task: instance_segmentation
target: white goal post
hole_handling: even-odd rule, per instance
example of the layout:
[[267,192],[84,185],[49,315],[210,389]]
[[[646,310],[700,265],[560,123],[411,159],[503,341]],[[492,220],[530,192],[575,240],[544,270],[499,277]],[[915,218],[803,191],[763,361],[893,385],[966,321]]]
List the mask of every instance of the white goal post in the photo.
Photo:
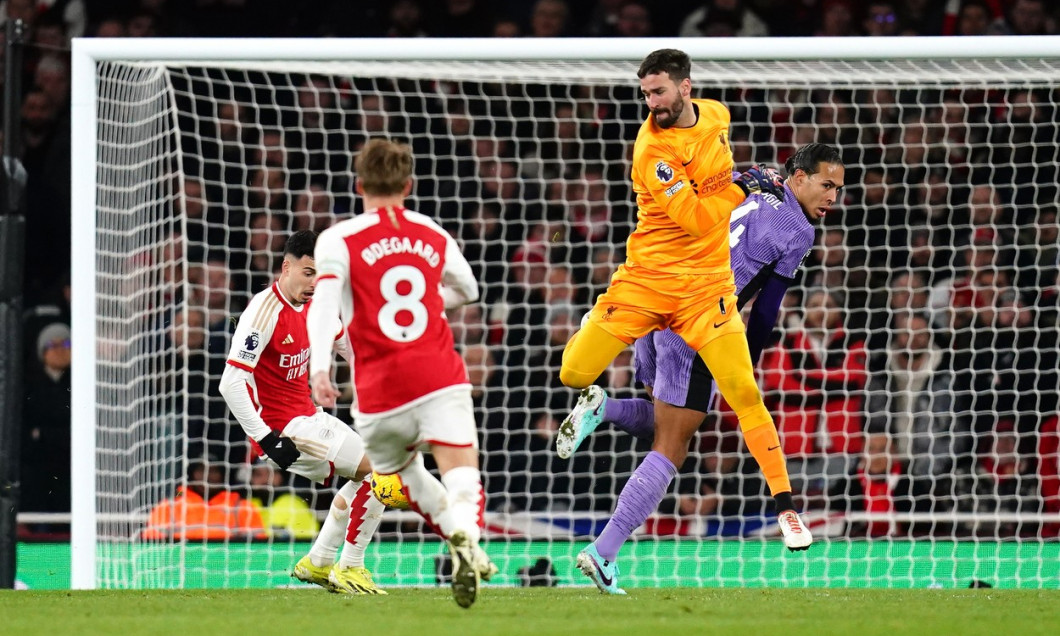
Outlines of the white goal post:
[[[893,159],[874,159],[862,133],[876,125],[885,136],[885,121],[874,121],[852,96],[882,88],[911,103],[897,103],[894,127],[928,132],[946,124],[927,115],[949,90],[967,94],[999,90],[1007,97],[1025,90],[1060,98],[1060,39],[1055,37],[980,37],[980,38],[558,39],[415,39],[415,40],[74,39],[72,52],[72,517],[71,517],[71,587],[79,589],[195,585],[209,577],[186,578],[182,559],[179,573],[158,575],[174,553],[184,559],[187,542],[169,541],[167,549],[129,555],[148,510],[145,503],[171,495],[180,482],[189,442],[178,419],[192,407],[187,393],[198,384],[175,346],[156,352],[153,332],[173,328],[187,347],[189,310],[178,319],[163,304],[195,293],[188,283],[202,272],[192,272],[188,254],[235,254],[246,264],[257,254],[249,243],[228,243],[251,233],[254,217],[269,223],[268,202],[259,215],[226,200],[220,222],[208,221],[202,239],[191,239],[187,220],[188,181],[211,186],[205,167],[212,160],[205,149],[222,101],[250,113],[246,122],[263,138],[270,128],[283,128],[285,101],[266,107],[276,110],[276,122],[260,119],[255,99],[294,89],[293,77],[321,77],[323,87],[353,104],[334,107],[360,122],[367,116],[366,95],[378,96],[383,119],[400,116],[405,107],[423,126],[397,131],[419,150],[416,161],[453,163],[469,158],[453,149],[465,140],[444,125],[439,135],[431,118],[443,116],[419,105],[422,101],[464,104],[466,113],[489,124],[480,135],[498,147],[507,146],[517,194],[495,199],[477,190],[468,196],[457,177],[414,194],[414,201],[435,211],[445,209],[447,227],[470,235],[471,219],[448,211],[455,200],[471,197],[477,209],[497,205],[506,249],[500,280],[491,280],[487,238],[473,263],[486,283],[497,285],[486,314],[503,305],[500,322],[515,314],[509,264],[551,261],[575,277],[563,283],[590,288],[586,258],[576,263],[577,244],[567,235],[534,243],[529,227],[552,211],[574,185],[590,184],[589,171],[608,186],[613,207],[629,211],[624,153],[610,151],[629,141],[644,111],[637,110],[636,66],[649,51],[672,46],[693,58],[693,85],[710,96],[755,94],[734,104],[725,99],[743,136],[738,141],[757,160],[775,163],[797,138],[799,126],[810,130],[809,141],[830,130],[837,136],[831,142],[856,148],[855,175],[874,173],[878,163],[899,166],[908,179],[924,179],[934,175],[930,158],[907,159],[905,137],[879,141],[880,153]],[[910,530],[892,558],[901,565],[889,570],[884,585],[918,586],[925,578],[915,574],[915,560],[939,556],[915,544],[967,543],[977,576],[980,564],[1004,553],[1007,586],[1042,587],[1057,568],[1040,564],[1055,553],[1056,537],[1043,535],[1060,516],[1042,507],[1018,511],[953,508],[910,512],[837,511],[830,503],[806,514],[835,539],[822,538],[818,558],[842,562],[845,569],[833,571],[827,564],[781,566],[776,572],[735,567],[706,583],[701,573],[675,580],[673,572],[638,568],[640,584],[776,584],[777,576],[791,585],[868,584],[848,556],[861,546],[840,527],[851,523],[931,526],[924,536]],[[587,483],[594,501],[607,501],[595,489],[603,482],[616,494],[641,448],[608,431],[586,455],[603,463],[565,466],[571,481],[557,486],[550,471],[559,464],[540,464],[543,451],[528,440],[524,464],[516,452],[497,469],[498,496],[508,503],[491,510],[491,528],[502,545],[541,536],[551,549],[553,538],[542,527],[554,527]],[[824,270],[827,244],[802,286],[839,285],[853,318],[871,338],[873,324],[878,334],[894,335],[891,322],[875,323],[869,297],[887,296],[886,287],[911,268],[890,240],[860,261],[840,257],[833,282]],[[967,171],[988,170],[987,182],[1008,169],[1021,179],[1028,169],[1057,175],[1056,142],[1050,131],[1030,144],[1045,147],[1043,166],[1029,166],[990,152],[1000,145],[985,128],[967,153]],[[277,195],[290,209],[298,196],[320,184],[330,201],[353,198],[335,188],[349,176],[336,158],[352,149],[347,139],[317,168],[306,168],[305,177],[278,176]],[[933,229],[927,243],[954,252],[976,243],[972,222],[944,216],[923,225]],[[565,140],[556,130],[570,119],[583,131],[567,165],[560,150],[559,175],[540,169],[544,142]],[[529,383],[551,379],[518,355],[521,344],[503,338],[492,345],[498,355],[510,355],[522,381],[497,388],[506,398]],[[1035,191],[1027,200],[1012,193],[1004,206],[1055,211],[1055,185],[1033,180],[1024,186]],[[991,240],[1007,235],[1014,246],[1021,229],[1036,228],[1037,214],[1003,221],[988,217]],[[713,540],[694,528],[711,524],[679,512],[673,514],[680,536],[698,547]],[[959,103],[959,125],[986,127],[993,103]],[[855,120],[822,122],[820,100],[842,94]],[[483,406],[483,414],[499,414],[504,426],[519,418],[539,417],[548,407]],[[848,241],[868,240],[875,226],[841,217],[831,227]],[[631,215],[614,222],[625,229],[605,231],[589,248],[609,246],[605,260],[621,252],[621,237],[631,223]],[[932,201],[914,202],[912,190],[893,193],[883,206],[930,209]],[[569,516],[570,529],[588,518],[595,529],[609,506],[590,506]],[[783,110],[805,112],[806,121],[792,115],[783,145],[772,138],[783,126],[772,114]],[[688,506],[706,505],[697,467],[681,483],[694,483]],[[971,451],[943,451],[956,464],[967,457],[967,477],[976,480],[976,456]],[[769,529],[745,529],[744,522],[732,541],[759,544]],[[1031,382],[1043,405],[1057,389],[1051,376]],[[936,276],[911,292],[945,292],[949,274]],[[914,246],[916,227],[897,224],[884,229]],[[620,140],[602,132],[621,111],[626,128]],[[1044,335],[1030,345],[1040,360],[1048,360],[1053,346]],[[859,449],[832,454],[849,470],[858,463]],[[248,169],[248,151],[216,169]],[[546,308],[578,302],[551,299],[541,306],[545,320],[557,320]],[[501,117],[488,106],[475,110],[490,97],[506,105]],[[889,547],[901,543],[892,531],[872,541]],[[543,400],[552,406],[566,394],[551,386]],[[950,179],[955,174],[949,154],[937,164]],[[550,182],[565,181],[568,189],[549,199]],[[223,581],[222,586],[252,585],[253,576]],[[590,531],[573,531],[556,541],[582,540]],[[945,301],[931,315],[942,323],[950,307]],[[971,486],[970,506],[990,499]],[[536,508],[520,502],[541,494],[548,501]],[[1057,459],[1030,451],[1036,467]],[[574,95],[570,85],[589,86],[588,96]],[[842,390],[862,400],[867,387]],[[867,423],[871,414],[862,402],[855,408]],[[522,314],[525,328],[533,327],[532,309]],[[1025,185],[991,183],[999,192]],[[938,259],[925,266],[928,273],[942,271]],[[1003,524],[1016,524],[1013,536],[997,530]],[[204,174],[185,174],[185,166],[194,163]],[[978,407],[1005,419],[1001,407]],[[764,547],[756,558],[781,558]],[[1048,272],[1035,260],[1032,266],[1043,280]],[[904,448],[916,460],[913,435]],[[967,573],[955,564],[954,585]],[[161,253],[176,240],[177,256]],[[526,477],[524,486],[507,481],[513,475]],[[964,206],[947,194],[942,205]],[[523,201],[522,194],[534,188],[536,199]],[[308,152],[286,140],[285,150]],[[942,138],[935,144],[940,150],[953,142]],[[579,113],[576,106],[590,104],[592,112]],[[862,186],[848,179],[848,189],[860,191]],[[817,469],[828,475],[827,457]],[[1001,344],[987,348],[1003,353]]]

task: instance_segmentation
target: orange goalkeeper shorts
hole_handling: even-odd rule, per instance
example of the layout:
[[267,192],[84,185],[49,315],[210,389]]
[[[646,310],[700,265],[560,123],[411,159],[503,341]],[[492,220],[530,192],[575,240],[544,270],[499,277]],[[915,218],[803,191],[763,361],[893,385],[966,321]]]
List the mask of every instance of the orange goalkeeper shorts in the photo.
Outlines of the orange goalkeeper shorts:
[[683,338],[692,349],[698,352],[717,337],[731,333],[744,333],[744,326],[737,310],[737,299],[732,271],[714,274],[680,274],[656,272],[622,265],[613,276],[609,287],[597,300],[588,318],[609,334],[628,344],[650,332],[668,327]]

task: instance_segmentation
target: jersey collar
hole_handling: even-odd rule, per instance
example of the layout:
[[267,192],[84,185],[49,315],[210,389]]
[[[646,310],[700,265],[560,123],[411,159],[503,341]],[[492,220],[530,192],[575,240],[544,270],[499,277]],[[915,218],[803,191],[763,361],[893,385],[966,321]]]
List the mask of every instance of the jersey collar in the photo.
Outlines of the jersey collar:
[[277,280],[271,287],[273,292],[280,301],[296,312],[301,312],[304,308],[308,306],[308,302],[300,306],[296,306],[289,302],[279,288]]

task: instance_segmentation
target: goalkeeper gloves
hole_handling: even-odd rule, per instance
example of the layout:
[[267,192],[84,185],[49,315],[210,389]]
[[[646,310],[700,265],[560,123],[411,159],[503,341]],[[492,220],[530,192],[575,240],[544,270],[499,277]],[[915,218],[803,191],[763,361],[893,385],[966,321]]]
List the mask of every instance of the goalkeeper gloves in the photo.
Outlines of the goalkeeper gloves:
[[784,198],[783,178],[778,171],[761,163],[738,175],[733,182],[740,187],[746,195],[765,192],[775,195],[780,199]]
[[301,456],[295,444],[290,438],[279,436],[274,432],[271,431],[258,442],[264,453],[278,465],[282,469],[286,470]]

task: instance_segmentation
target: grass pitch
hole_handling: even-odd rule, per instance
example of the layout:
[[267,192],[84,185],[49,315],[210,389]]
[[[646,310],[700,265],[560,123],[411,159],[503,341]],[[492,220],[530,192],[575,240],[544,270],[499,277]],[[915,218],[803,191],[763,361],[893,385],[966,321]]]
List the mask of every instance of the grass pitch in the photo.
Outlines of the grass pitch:
[[350,597],[303,589],[252,590],[118,591],[0,591],[0,634],[133,635],[251,634],[255,636],[303,634],[364,634],[368,636],[472,636],[476,635],[583,636],[602,634],[677,636],[688,634],[748,634],[893,636],[897,634],[942,635],[1055,634],[1059,591],[976,590],[726,589],[632,589],[627,597],[604,596],[589,588],[486,588],[469,611],[456,606],[446,589],[391,588],[387,597]]

